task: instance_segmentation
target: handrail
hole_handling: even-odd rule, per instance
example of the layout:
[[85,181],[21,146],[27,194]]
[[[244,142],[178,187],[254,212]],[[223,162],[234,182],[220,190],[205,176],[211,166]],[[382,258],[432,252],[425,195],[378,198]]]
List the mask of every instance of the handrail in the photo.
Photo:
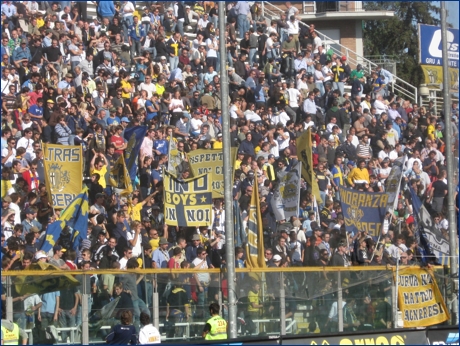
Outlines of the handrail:
[[[345,55],[348,61],[352,63],[352,65],[362,64],[364,70],[368,73],[372,73],[372,68],[376,68],[378,65],[372,61],[364,57],[359,55],[355,52],[344,46],[335,40],[331,38],[317,30],[315,30],[322,40],[322,41],[326,41],[333,42],[333,45],[338,46],[345,51]],[[414,102],[418,102],[418,88],[412,85],[404,80],[400,78],[395,75],[391,74],[395,83],[395,90],[404,95],[411,98]],[[270,6],[277,11],[281,12],[285,12],[280,8],[270,2],[264,1],[264,11],[267,11],[267,5]],[[333,50],[337,54],[343,55],[342,51],[334,47],[329,44],[329,48]],[[298,22],[310,29],[309,25],[301,21]],[[404,85],[406,89],[403,89],[402,86],[396,86],[396,82]],[[268,11],[272,13],[271,16],[275,15],[274,10],[268,10]],[[356,56],[356,59],[350,56],[350,53]]]
[[[53,276],[70,275],[74,276],[83,275],[89,275],[112,274],[116,275],[127,274],[149,274],[147,275],[160,274],[165,275],[169,274],[202,273],[217,274],[222,272],[220,268],[207,269],[205,270],[197,268],[181,268],[173,269],[169,268],[153,269],[138,269],[125,270],[119,269],[98,269],[84,270],[80,269],[74,270],[63,270],[59,269],[53,270],[21,270],[17,271],[11,270],[1,272],[2,276],[18,277],[21,276]],[[390,265],[378,265],[374,266],[362,266],[340,267],[327,266],[323,267],[281,267],[251,268],[236,268],[236,273],[248,273],[300,272],[337,272],[366,271],[395,271],[397,267]],[[433,270],[443,268],[443,266],[432,266]],[[409,268],[413,267],[412,265],[404,266],[400,265],[399,268]]]

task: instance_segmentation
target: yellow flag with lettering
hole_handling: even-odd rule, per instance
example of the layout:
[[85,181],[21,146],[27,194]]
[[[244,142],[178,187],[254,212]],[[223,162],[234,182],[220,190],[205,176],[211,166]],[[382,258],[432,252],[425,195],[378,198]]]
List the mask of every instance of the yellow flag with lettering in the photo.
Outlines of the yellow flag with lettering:
[[247,238],[246,253],[247,257],[246,262],[247,267],[252,268],[265,268],[266,266],[264,254],[264,250],[263,229],[258,188],[258,184],[257,183],[253,185],[253,191],[249,207],[249,215],[247,229]]
[[63,209],[67,207],[82,190],[83,172],[83,157],[82,146],[68,146],[48,144],[43,144],[45,180],[50,201],[55,209]]
[[315,197],[318,204],[320,204],[323,202],[319,191],[319,187],[313,170],[312,149],[311,129],[309,127],[306,132],[305,130],[301,136],[297,138],[296,143],[297,151],[297,155],[299,160],[302,164],[302,176],[305,180],[312,188],[312,192]]
[[[222,149],[198,149],[188,153],[188,161],[192,169],[194,177],[204,174],[210,174],[212,190],[212,198],[224,198],[224,174],[223,153]],[[231,148],[231,163],[234,165],[238,148]],[[234,170],[232,170],[233,174]]]
[[398,306],[402,313],[404,328],[421,327],[426,327],[439,324],[451,318],[445,304],[444,300],[438,287],[432,270],[417,268],[404,268],[399,271],[398,276]]

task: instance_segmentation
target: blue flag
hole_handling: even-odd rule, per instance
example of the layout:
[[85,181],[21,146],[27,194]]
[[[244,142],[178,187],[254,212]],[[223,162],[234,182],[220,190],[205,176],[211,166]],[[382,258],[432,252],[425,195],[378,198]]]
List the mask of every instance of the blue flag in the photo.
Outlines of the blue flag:
[[57,220],[47,227],[45,239],[40,250],[47,252],[55,245],[60,236],[63,229],[68,226],[74,230],[73,235],[73,245],[74,249],[78,249],[82,240],[86,239],[87,235],[89,203],[88,200],[88,189],[86,186],[78,196],[61,212],[59,220]]
[[339,190],[343,215],[347,232],[351,232],[356,235],[361,231],[367,231],[370,236],[378,237],[381,231],[385,215],[385,210],[388,204],[388,194],[380,193],[365,192],[351,189],[339,186]]
[[244,231],[240,208],[238,201],[233,201],[234,224],[235,246],[242,247],[244,242],[245,244],[247,241],[247,235],[245,231]]
[[450,247],[449,242],[435,226],[435,222],[420,200],[415,191],[410,186],[411,197],[412,199],[413,213],[416,225],[416,237],[423,256],[424,261],[431,257],[435,256],[440,264],[448,264],[450,252]]
[[125,150],[124,154],[126,166],[128,170],[131,181],[135,181],[137,170],[137,162],[139,154],[140,148],[145,137],[147,130],[147,126],[135,126],[137,127],[127,128],[124,133],[124,137],[128,142],[127,147]]

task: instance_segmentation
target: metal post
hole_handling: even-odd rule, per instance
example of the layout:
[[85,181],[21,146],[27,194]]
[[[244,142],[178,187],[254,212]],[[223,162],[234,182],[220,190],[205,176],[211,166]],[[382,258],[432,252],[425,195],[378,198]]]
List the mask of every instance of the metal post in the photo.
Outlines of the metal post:
[[400,256],[399,251],[397,255],[396,272],[394,286],[394,293],[392,305],[393,311],[394,328],[397,328],[398,318],[398,296],[399,276],[399,270]]
[[233,219],[233,212],[232,208],[233,204],[232,189],[233,180],[231,156],[230,120],[229,115],[229,108],[227,103],[229,92],[228,78],[226,66],[227,66],[226,60],[227,58],[225,36],[225,2],[218,2],[219,24],[219,46],[221,62],[220,67],[221,97],[222,103],[221,107],[222,111],[223,129],[224,187],[225,218],[227,275],[228,284],[229,336],[230,339],[237,338],[237,313],[235,289],[235,282],[236,278],[235,273],[234,232]]
[[341,273],[340,271],[336,274],[338,274],[338,293],[337,310],[338,326],[338,330],[339,332],[343,332],[343,307],[342,292],[341,277]]
[[159,329],[159,297],[157,289],[157,283],[158,277],[157,279],[157,274],[154,274],[153,287],[152,307],[153,309],[152,313],[153,315],[153,324],[155,328]]
[[280,335],[282,336],[286,335],[286,323],[285,312],[286,308],[285,299],[284,276],[284,272],[280,272]]
[[[147,294],[148,294],[147,285],[147,275],[144,275],[143,281],[144,283],[145,301],[147,308],[149,307],[148,301],[149,301]],[[141,249],[142,259],[143,269],[145,269],[145,261],[144,248],[142,244],[141,245]]]
[[222,316],[224,316],[223,294],[222,287],[222,283],[221,285],[223,278],[224,280],[224,275],[222,272],[218,274],[220,279],[219,278],[218,286],[219,284],[218,297],[218,302],[220,309],[221,313],[222,311]]
[[[452,150],[453,143],[451,113],[451,108],[450,89],[448,63],[449,63],[447,45],[447,24],[446,20],[447,14],[445,3],[445,1],[441,1],[441,37],[442,45],[443,67],[443,88],[444,114],[446,149],[447,173],[448,195],[447,193],[448,204],[448,218],[450,234],[449,238],[450,244],[450,266],[452,278],[458,276],[457,236],[456,214],[454,197],[456,191],[454,183],[454,156]],[[452,303],[452,316],[454,321],[457,321],[458,308],[457,295],[453,294],[454,299]]]
[[13,321],[13,306],[12,287],[12,278],[13,277],[10,276],[6,277],[6,291],[7,289],[6,296],[6,316],[9,321]]
[[261,4],[262,17],[263,16],[265,16],[265,7],[264,2],[266,1],[262,1]]
[[82,331],[81,342],[84,346],[85,345],[89,344],[89,323],[88,319],[89,317],[89,310],[88,301],[90,297],[89,294],[90,292],[87,291],[87,284],[88,276],[87,274],[83,274],[82,281],[82,303],[81,301],[82,307]]

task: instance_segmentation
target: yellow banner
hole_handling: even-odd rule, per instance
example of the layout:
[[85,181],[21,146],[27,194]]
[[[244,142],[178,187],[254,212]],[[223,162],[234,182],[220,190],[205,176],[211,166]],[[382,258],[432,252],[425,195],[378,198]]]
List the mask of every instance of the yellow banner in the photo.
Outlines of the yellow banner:
[[83,170],[83,154],[81,146],[68,146],[48,144],[43,144],[44,160],[45,178],[50,201],[55,209],[63,209],[69,205],[82,190]]
[[[427,65],[421,65],[425,78],[425,83],[429,85],[432,84],[443,84],[443,66]],[[451,93],[459,93],[459,68],[452,68],[448,67],[449,75],[449,89]]]
[[122,196],[126,196],[132,193],[132,183],[129,174],[129,172],[126,166],[125,161],[123,153],[117,160],[110,168],[109,180],[109,184],[114,188],[116,194],[118,194]]
[[247,256],[246,263],[248,268],[265,268],[266,266],[264,254],[264,249],[263,228],[260,207],[260,202],[258,190],[258,184],[253,184],[253,191],[249,208],[247,231],[247,243],[246,248]]
[[[199,149],[188,153],[188,159],[195,177],[204,174],[209,174],[211,178],[212,192],[212,198],[223,198],[224,196],[223,153],[221,149]],[[234,163],[236,156],[237,148],[231,148],[231,162]]]
[[302,164],[302,176],[305,180],[312,188],[312,192],[316,199],[316,201],[319,205],[323,202],[321,198],[317,181],[313,170],[312,149],[311,129],[309,127],[308,130],[303,132],[301,136],[297,138],[296,143],[297,151],[297,155],[299,160]]
[[212,197],[210,180],[209,175],[202,175],[185,181],[176,179],[167,172],[164,177],[164,187],[165,223],[170,226],[193,227],[206,226],[210,226],[212,221]]
[[400,271],[398,277],[398,304],[403,316],[404,328],[421,327],[425,327],[441,323],[449,319],[449,314],[432,272],[428,270],[419,268],[407,268]]

